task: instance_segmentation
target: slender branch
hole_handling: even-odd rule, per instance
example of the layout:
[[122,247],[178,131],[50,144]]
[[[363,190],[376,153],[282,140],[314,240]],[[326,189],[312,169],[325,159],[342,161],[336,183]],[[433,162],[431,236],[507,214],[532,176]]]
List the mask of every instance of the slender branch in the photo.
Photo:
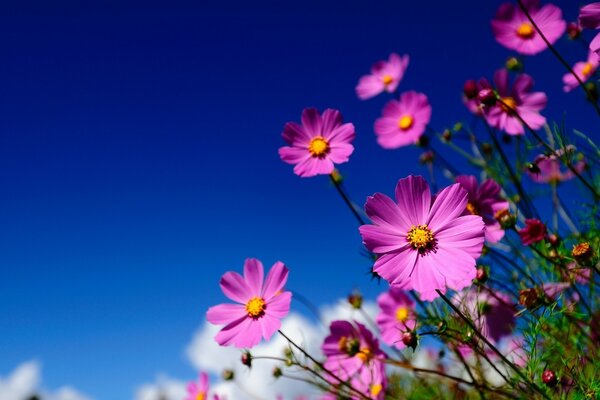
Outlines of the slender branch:
[[332,182],[340,195],[353,214],[355,218],[356,218],[360,225],[365,225],[366,223],[360,215],[351,201],[341,186],[340,182],[334,178],[333,174],[329,175]]

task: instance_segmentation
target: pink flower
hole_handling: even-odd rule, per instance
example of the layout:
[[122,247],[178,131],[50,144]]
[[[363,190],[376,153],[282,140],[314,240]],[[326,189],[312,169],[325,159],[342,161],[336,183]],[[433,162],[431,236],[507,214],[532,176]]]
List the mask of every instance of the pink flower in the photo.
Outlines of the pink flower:
[[[537,167],[537,171],[533,172],[529,170],[527,172],[530,177],[534,182],[541,183],[557,183],[569,180],[575,177],[573,171],[569,169],[562,171],[561,168],[562,163],[560,158],[566,153],[567,157],[575,151],[574,146],[568,146],[564,149],[559,149],[556,153],[558,154],[544,155],[538,155],[535,159],[533,163]],[[586,163],[584,159],[579,161],[572,163],[575,170],[579,173],[583,172],[586,167]]]
[[[209,383],[209,379],[207,374],[203,372],[200,372],[198,382],[189,382],[187,388],[188,394],[185,400],[208,400]],[[214,395],[212,400],[218,400],[220,399],[218,395]]]
[[395,91],[401,81],[409,62],[409,55],[400,56],[395,53],[391,53],[388,61],[381,60],[375,63],[371,69],[371,74],[362,76],[356,88],[357,95],[360,99],[365,100],[373,97],[385,91],[391,93]]
[[403,290],[392,286],[389,291],[381,294],[377,300],[378,305],[381,311],[377,316],[376,321],[381,334],[381,338],[384,343],[395,346],[400,349],[406,347],[402,340],[402,333],[414,330],[416,323],[416,316],[414,310],[415,304],[406,294]]
[[[587,81],[596,71],[600,63],[600,58],[594,52],[590,51],[587,58],[587,61],[583,62],[578,62],[573,66],[573,70],[578,77],[583,82]],[[563,81],[564,85],[563,89],[565,92],[569,92],[578,86],[579,84],[576,78],[570,72],[563,75]]]
[[218,343],[223,346],[233,345],[239,348],[249,348],[259,343],[262,338],[269,339],[280,327],[282,318],[288,314],[291,300],[291,292],[283,290],[288,274],[288,270],[280,260],[274,264],[263,283],[264,274],[263,265],[259,260],[250,258],[244,262],[244,277],[235,272],[228,272],[221,277],[220,286],[226,296],[240,304],[221,304],[210,308],[207,313],[207,319],[210,323],[218,325],[225,325],[215,338]]
[[[357,322],[351,323],[347,321],[333,321],[330,326],[330,335],[326,337],[321,349],[326,357],[325,367],[341,379],[345,381],[350,381],[353,387],[365,394],[369,394],[368,398],[383,399],[386,383],[385,366],[384,362],[386,355],[381,351],[377,340],[365,326]],[[327,377],[334,384],[338,384],[337,380]]]
[[546,232],[546,227],[540,220],[536,219],[525,219],[526,226],[523,228],[517,231],[521,239],[523,245],[529,245],[541,241],[545,238]]
[[493,179],[488,179],[478,186],[477,179],[475,176],[460,175],[456,178],[456,182],[460,184],[467,192],[468,200],[464,214],[467,215],[478,215],[482,217],[485,224],[485,240],[491,243],[495,243],[502,239],[504,232],[499,223],[494,217],[497,212],[509,208],[509,203],[500,196],[501,188]]
[[374,128],[377,138],[378,143],[384,148],[389,149],[393,149],[416,143],[424,132],[431,117],[431,107],[426,96],[421,93],[410,91],[402,94],[399,100],[392,100],[387,103],[382,112],[382,116],[375,121]]
[[[510,3],[505,3],[500,6],[497,12],[496,18],[492,21],[492,30],[497,41],[502,45],[521,54],[532,55],[539,53],[547,48],[545,43],[528,18],[518,5],[514,5]],[[562,10],[553,4],[548,4],[540,8],[538,0],[524,0],[523,2],[526,8],[538,27],[552,45],[564,34],[566,27],[566,23],[562,18]]]
[[463,89],[463,102],[470,112],[481,117],[482,113],[482,105],[479,96],[482,90],[487,89],[491,89],[491,84],[484,78],[482,78],[477,82],[473,80],[467,81]]
[[338,110],[326,109],[321,116],[315,108],[308,108],[303,111],[301,119],[302,125],[289,121],[285,126],[282,135],[285,140],[290,146],[284,146],[279,149],[280,158],[286,163],[295,164],[294,173],[302,177],[310,177],[321,174],[331,174],[334,170],[334,164],[347,162],[354,149],[351,143],[355,136],[354,124],[348,123],[342,123],[342,115]]
[[458,184],[451,185],[443,190],[433,199],[426,181],[421,176],[411,176],[398,180],[396,188],[396,202],[381,193],[377,193],[367,199],[365,210],[374,225],[361,225],[360,230],[365,246],[378,256],[373,269],[392,285],[407,289],[413,289],[419,292],[424,300],[432,300],[437,297],[436,288],[445,293],[447,287],[455,290],[459,290],[471,284],[476,275],[475,260],[481,255],[484,239],[484,223],[481,217],[476,215],[463,215],[467,202],[467,192]]
[[[584,28],[593,29],[600,29],[600,1],[595,3],[591,3],[581,8],[579,16],[579,22]],[[600,58],[600,33],[598,33],[592,41],[589,47],[592,52],[595,53],[598,58]]]
[[500,100],[496,105],[489,108],[485,114],[485,118],[490,125],[511,135],[521,135],[525,133],[524,128],[519,118],[515,115],[515,111],[532,129],[538,129],[543,126],[546,120],[539,112],[546,106],[547,100],[546,94],[542,92],[531,92],[534,82],[532,78],[526,74],[522,74],[517,77],[511,89],[509,87],[509,81],[508,72],[505,68],[496,72],[494,76],[494,81]]

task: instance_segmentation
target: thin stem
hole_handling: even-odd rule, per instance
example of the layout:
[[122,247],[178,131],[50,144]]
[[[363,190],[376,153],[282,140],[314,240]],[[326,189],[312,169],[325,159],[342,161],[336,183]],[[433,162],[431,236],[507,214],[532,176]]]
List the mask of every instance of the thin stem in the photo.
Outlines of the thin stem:
[[336,189],[359,223],[361,225],[365,225],[366,223],[360,215],[351,201],[341,186],[340,182],[330,173],[330,178]]
[[460,317],[487,346],[502,359],[502,361],[506,364],[519,375],[530,388],[536,391],[541,394],[544,398],[549,400],[549,398],[544,391],[539,388],[535,383],[530,381],[516,365],[509,360],[482,334],[479,331],[475,326],[472,321],[461,312],[439,289],[434,289],[438,294]]
[[580,86],[585,92],[587,97],[590,102],[594,107],[597,113],[600,115],[600,108],[597,103],[597,102],[593,100],[592,94],[587,90],[584,83],[578,75],[574,71],[570,65],[560,54],[548,40],[537,24],[531,16],[529,12],[525,6],[522,0],[517,0],[518,3],[523,12],[527,17],[546,45],[557,58],[565,67],[575,78]]

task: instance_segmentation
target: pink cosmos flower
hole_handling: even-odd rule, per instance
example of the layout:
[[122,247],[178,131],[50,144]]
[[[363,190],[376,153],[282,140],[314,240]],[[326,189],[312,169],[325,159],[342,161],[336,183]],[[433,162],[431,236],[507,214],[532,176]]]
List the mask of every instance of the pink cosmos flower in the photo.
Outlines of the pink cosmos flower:
[[470,112],[476,115],[481,116],[483,111],[482,110],[482,106],[479,97],[480,92],[484,89],[491,89],[492,87],[490,83],[484,78],[482,78],[478,81],[470,80],[465,83],[463,90],[463,102]]
[[432,300],[437,297],[436,288],[444,293],[447,287],[455,290],[459,290],[471,284],[476,275],[475,260],[481,255],[484,239],[484,223],[481,217],[476,215],[463,215],[468,201],[467,192],[458,184],[451,185],[432,198],[428,185],[422,177],[412,175],[398,181],[395,192],[396,202],[383,194],[377,193],[367,199],[365,210],[373,224],[359,227],[366,248],[378,255],[373,269],[392,285],[407,289],[413,289],[419,292],[424,300]]
[[[188,394],[185,400],[208,400],[209,382],[208,375],[204,372],[200,372],[198,382],[189,382],[187,388]],[[219,396],[215,394],[213,397],[213,400],[220,400]]]
[[278,261],[273,265],[265,280],[263,265],[259,260],[250,258],[244,262],[244,277],[235,272],[228,272],[224,274],[220,281],[221,288],[225,295],[240,304],[221,304],[210,308],[207,313],[207,319],[210,323],[218,325],[225,325],[215,338],[218,343],[223,346],[233,345],[239,348],[249,348],[259,343],[262,338],[269,339],[280,327],[282,318],[288,314],[291,300],[291,292],[283,290],[288,274],[288,270],[282,262]]
[[[378,400],[383,399],[386,383],[385,366],[384,362],[386,355],[381,351],[377,340],[365,326],[357,322],[351,323],[347,321],[333,321],[330,326],[330,335],[325,338],[321,349],[326,357],[325,367],[341,379],[345,381],[350,381],[353,387],[372,398]],[[339,383],[332,378],[328,378],[334,384]]]
[[342,123],[342,115],[338,110],[326,109],[321,116],[315,108],[308,108],[303,111],[301,119],[302,125],[289,121],[285,126],[282,135],[285,140],[290,146],[284,146],[279,149],[280,158],[286,163],[295,164],[294,173],[302,177],[310,177],[321,174],[331,174],[334,170],[334,164],[347,162],[354,149],[351,143],[355,136],[354,124],[348,123]]
[[[591,3],[581,8],[579,16],[579,22],[582,27],[590,29],[600,29],[600,2],[594,2],[596,3]],[[600,33],[598,33],[592,41],[589,47],[592,52],[595,53],[598,58],[600,58]]]
[[528,245],[542,241],[545,237],[546,233],[546,226],[540,220],[536,219],[525,219],[525,227],[517,231],[521,239],[523,245]]
[[495,243],[502,239],[504,232],[499,223],[494,217],[497,212],[509,208],[509,203],[500,196],[501,188],[493,179],[488,179],[478,186],[477,179],[475,176],[460,175],[456,178],[456,182],[460,184],[467,192],[468,198],[468,202],[464,214],[478,215],[482,217],[485,224],[485,240],[491,243]]
[[388,61],[381,60],[375,63],[371,69],[371,74],[362,76],[356,88],[357,95],[360,99],[365,100],[373,97],[385,91],[391,93],[395,91],[401,81],[409,62],[409,55],[400,56],[395,53],[391,53]]
[[485,118],[490,125],[511,135],[521,135],[525,133],[524,128],[519,118],[515,115],[515,111],[532,129],[538,129],[543,126],[546,120],[539,112],[546,106],[547,100],[546,94],[542,92],[531,92],[534,82],[532,78],[526,74],[522,74],[517,77],[512,87],[509,87],[509,78],[507,69],[501,69],[496,72],[494,76],[494,83],[501,101],[497,102],[495,106],[490,107],[485,114]]
[[431,117],[431,107],[426,96],[424,94],[413,91],[402,93],[399,100],[392,100],[387,103],[383,109],[382,116],[375,121],[374,128],[377,138],[377,142],[384,148],[389,149],[393,149],[416,143],[424,132]]
[[[582,82],[584,82],[594,75],[600,63],[600,59],[596,53],[590,51],[587,58],[587,61],[583,62],[578,62],[573,66],[573,70]],[[570,72],[563,75],[563,81],[564,85],[563,89],[565,92],[569,92],[580,85],[577,80]]]
[[389,291],[383,293],[378,297],[377,302],[381,311],[376,318],[377,325],[381,333],[381,338],[383,342],[401,349],[406,347],[402,340],[402,333],[414,330],[416,323],[416,316],[414,310],[415,304],[406,294],[403,290],[392,286]]
[[[569,155],[575,152],[575,147],[570,145],[563,149],[559,149],[556,153],[558,154],[544,155],[538,155],[532,163],[537,166],[538,171],[533,172],[529,170],[527,172],[532,180],[537,183],[557,183],[569,180],[575,177],[575,175],[571,169],[561,170],[562,163],[560,159],[566,152]],[[573,163],[574,169],[579,173],[583,172],[586,168],[586,164],[585,160],[580,160]]]
[[[547,48],[545,43],[530,21],[520,7],[511,3],[505,3],[500,6],[497,12],[496,18],[492,21],[492,29],[497,42],[507,48],[513,50],[521,54],[532,55],[539,53]],[[562,10],[553,4],[548,4],[540,8],[539,0],[524,0],[523,2],[526,8],[538,27],[552,45],[564,34],[566,27],[566,23],[562,18]]]

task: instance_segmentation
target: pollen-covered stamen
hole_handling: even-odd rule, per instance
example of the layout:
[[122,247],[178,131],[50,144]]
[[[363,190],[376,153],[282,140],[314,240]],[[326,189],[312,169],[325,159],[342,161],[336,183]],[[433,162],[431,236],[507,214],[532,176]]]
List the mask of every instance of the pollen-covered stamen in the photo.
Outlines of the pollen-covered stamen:
[[384,84],[386,86],[392,83],[393,81],[393,80],[392,76],[386,74],[386,75],[383,76],[382,80]]
[[321,136],[316,136],[311,140],[309,144],[308,149],[310,153],[313,157],[321,157],[328,153],[329,149],[329,144],[326,139]]
[[410,115],[406,114],[408,115],[404,115],[399,119],[398,123],[398,127],[402,130],[406,130],[410,128],[413,124],[414,122],[414,118]]
[[514,98],[510,97],[502,97],[501,100],[500,105],[503,111],[510,114],[515,112],[517,107],[517,104]]
[[196,397],[195,400],[205,400],[206,398],[206,393],[204,392],[199,392]]
[[474,203],[470,202],[468,202],[466,206],[466,210],[471,214],[474,215],[478,215],[478,212],[477,208]]
[[365,363],[367,363],[373,356],[373,354],[370,348],[367,347],[361,348],[359,352],[355,355]]
[[406,322],[408,319],[410,312],[408,308],[403,306],[400,306],[396,311],[396,319],[400,322]]
[[338,344],[338,349],[342,352],[346,353],[349,356],[353,356],[357,354],[360,350],[360,344],[358,340],[354,338],[349,338],[344,336],[339,339]]
[[265,314],[266,304],[262,298],[258,297],[253,297],[247,302],[245,307],[247,312],[248,316],[252,318],[257,319],[261,317]]
[[370,386],[370,393],[372,397],[376,397],[380,394],[383,389],[383,386],[380,384],[375,384]]
[[581,74],[586,78],[590,76],[593,70],[593,66],[591,63],[587,62],[588,63],[585,63],[581,71]]
[[517,31],[517,35],[525,39],[529,39],[533,37],[535,33],[535,30],[533,26],[528,22],[524,22],[518,27]]
[[433,232],[429,229],[427,225],[423,224],[423,225],[412,226],[407,235],[407,240],[411,245],[414,249],[418,249],[420,251],[424,251],[429,249],[434,246],[435,241]]

